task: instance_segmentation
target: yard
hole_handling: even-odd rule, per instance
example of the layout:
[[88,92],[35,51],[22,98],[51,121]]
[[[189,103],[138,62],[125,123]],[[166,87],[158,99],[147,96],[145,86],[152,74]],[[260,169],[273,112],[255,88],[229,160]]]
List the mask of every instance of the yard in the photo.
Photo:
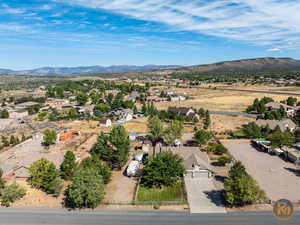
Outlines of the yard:
[[172,202],[172,201],[179,202],[183,202],[185,200],[183,186],[181,182],[179,182],[173,186],[169,187],[164,187],[160,189],[158,188],[147,188],[140,186],[137,197],[138,202],[160,202],[165,201]]
[[246,168],[247,172],[256,180],[259,185],[266,193],[268,198],[274,201],[284,198],[295,202],[300,200],[299,190],[300,184],[300,169],[290,162],[286,162],[277,156],[272,156],[266,153],[259,151],[252,147],[250,141],[244,140],[223,140],[222,142],[224,146],[228,149],[231,154],[237,160],[241,161]]

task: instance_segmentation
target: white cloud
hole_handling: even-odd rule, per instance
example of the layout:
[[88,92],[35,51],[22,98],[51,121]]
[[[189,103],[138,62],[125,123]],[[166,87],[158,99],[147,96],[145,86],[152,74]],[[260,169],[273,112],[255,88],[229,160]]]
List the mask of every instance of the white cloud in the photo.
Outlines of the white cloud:
[[267,50],[267,51],[274,52],[282,50],[279,48],[272,48]]
[[55,0],[62,2],[79,5],[84,7],[107,10],[141,20],[164,23],[178,30],[184,30],[197,32],[203,34],[230,39],[246,41],[260,45],[277,46],[283,45],[285,48],[300,47],[300,0],[286,0],[284,1],[272,0],[174,0]]

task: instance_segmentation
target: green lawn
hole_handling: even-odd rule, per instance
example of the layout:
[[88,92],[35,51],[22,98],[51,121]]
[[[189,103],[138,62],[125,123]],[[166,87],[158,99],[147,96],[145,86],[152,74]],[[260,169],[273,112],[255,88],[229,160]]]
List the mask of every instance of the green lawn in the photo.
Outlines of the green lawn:
[[233,136],[233,137],[238,138],[242,138],[246,136],[245,132],[242,130],[236,130],[232,132]]
[[158,188],[147,188],[140,186],[138,194],[137,199],[140,202],[152,202],[171,201],[183,201],[184,199],[184,193],[181,181],[173,186],[169,187],[164,187],[160,189]]

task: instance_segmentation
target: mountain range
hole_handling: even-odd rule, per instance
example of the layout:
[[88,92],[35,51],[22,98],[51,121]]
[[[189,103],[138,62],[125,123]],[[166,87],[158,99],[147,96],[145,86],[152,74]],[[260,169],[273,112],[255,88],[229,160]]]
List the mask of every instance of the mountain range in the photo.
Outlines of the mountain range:
[[7,69],[1,69],[0,67],[0,74],[4,74],[23,75],[50,76],[69,75],[99,74],[102,73],[122,73],[132,71],[140,71],[160,69],[171,68],[180,67],[177,65],[146,65],[142,66],[128,65],[113,65],[115,66],[110,66],[106,67],[102,66],[98,66],[76,67],[45,67],[29,70],[18,70],[18,71]]
[[197,65],[193,66],[184,66],[184,67],[177,65],[147,65],[143,66],[125,65],[110,66],[106,67],[100,66],[76,67],[46,67],[30,70],[23,70],[17,71],[6,69],[0,69],[0,74],[29,75],[48,76],[71,75],[75,75],[111,73],[127,73],[131,75],[135,75],[139,72],[143,71],[143,74],[156,75],[166,75],[174,73],[208,72],[209,71],[239,71],[248,70],[258,71],[269,70],[292,71],[300,71],[300,60],[296,60],[291,58],[279,58],[268,57],[264,58],[244,59],[232,61],[227,61],[210,64]]

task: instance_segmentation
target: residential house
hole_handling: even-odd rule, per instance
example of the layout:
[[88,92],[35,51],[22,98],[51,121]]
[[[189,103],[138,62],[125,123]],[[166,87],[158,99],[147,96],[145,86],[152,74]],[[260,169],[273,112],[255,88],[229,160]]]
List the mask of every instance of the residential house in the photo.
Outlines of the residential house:
[[138,92],[132,92],[131,94],[124,96],[125,101],[126,100],[135,102],[137,98],[141,97],[140,96],[140,93]]
[[29,115],[27,110],[25,109],[17,109],[19,110],[14,110],[9,112],[9,118],[14,119],[24,118],[25,117]]
[[266,110],[280,110],[278,109],[283,108],[287,114],[287,116],[293,116],[298,109],[299,107],[288,106],[288,105],[281,103],[275,102],[271,102],[269,103],[268,103],[264,106],[268,109]]
[[185,159],[184,160],[183,165],[186,170],[186,172],[185,176],[195,179],[204,178],[209,178],[213,177],[213,173],[210,166],[209,159],[206,153],[198,151],[196,154],[196,152],[191,154],[190,156]]
[[101,127],[111,127],[112,126],[112,122],[111,119],[107,118],[101,118],[99,122],[99,123]]
[[271,129],[275,129],[277,126],[282,130],[280,131],[285,131],[287,129],[291,130],[289,131],[294,131],[296,128],[296,124],[290,119],[285,119],[280,121],[276,120],[267,120],[257,119],[255,123],[259,126],[266,126],[268,125]]
[[129,121],[133,119],[133,110],[129,109],[119,109],[114,111],[110,114],[113,116],[117,119],[123,121]]
[[168,110],[169,113],[177,114],[178,115],[187,116],[196,117],[198,119],[200,118],[198,114],[191,108],[183,107],[170,107]]
[[15,105],[15,108],[18,109],[23,109],[33,106],[39,105],[41,103],[35,102],[26,102],[22,103]]

